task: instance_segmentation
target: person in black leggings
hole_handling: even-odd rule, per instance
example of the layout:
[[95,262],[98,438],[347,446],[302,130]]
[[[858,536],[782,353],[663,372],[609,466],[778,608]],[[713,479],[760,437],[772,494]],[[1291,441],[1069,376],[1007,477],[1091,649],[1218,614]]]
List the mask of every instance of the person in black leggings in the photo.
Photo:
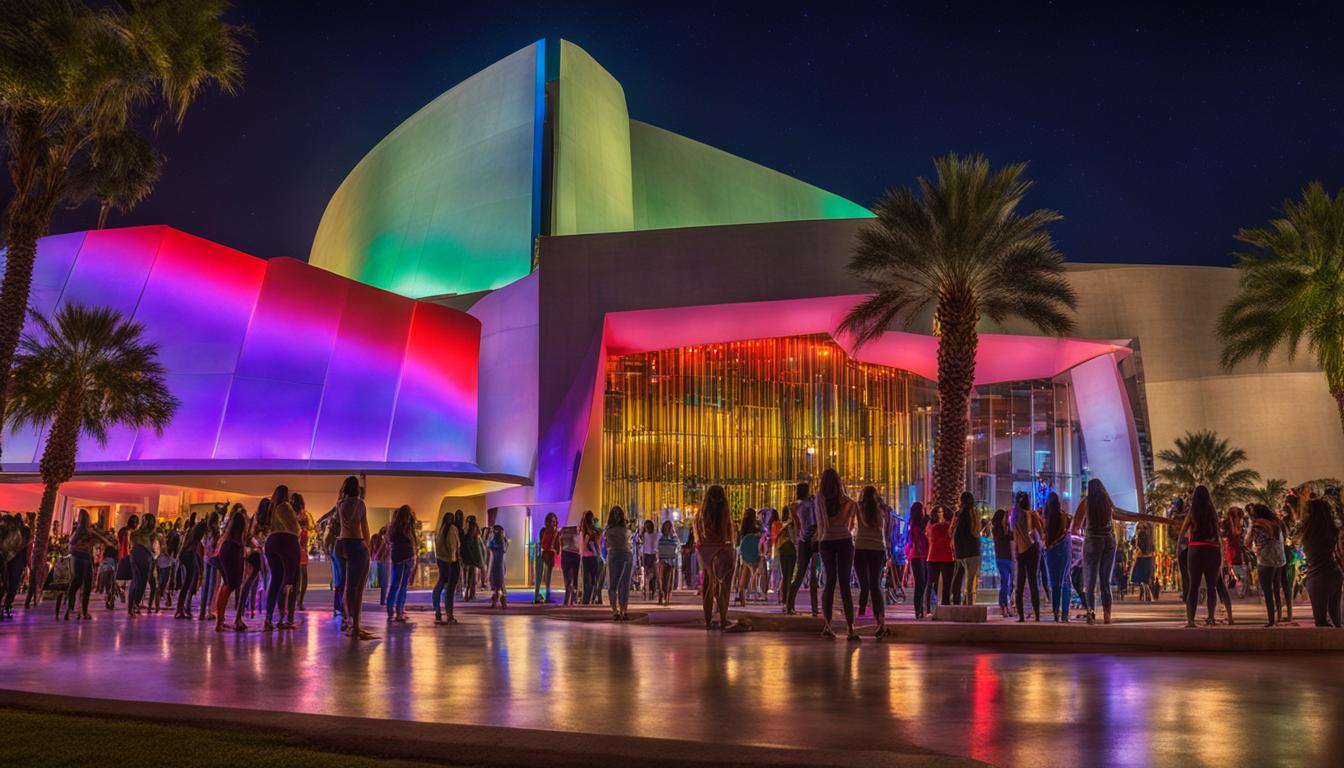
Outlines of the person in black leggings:
[[204,519],[198,522],[194,513],[188,520],[180,543],[179,554],[180,579],[175,618],[180,619],[193,619],[193,601],[198,588],[198,582],[201,569],[201,558],[198,550],[205,535],[208,524]]
[[916,501],[910,505],[907,532],[907,545],[909,566],[913,576],[914,588],[913,601],[915,620],[923,619],[928,612],[929,593],[927,559],[929,544],[927,533],[928,519],[921,502]]
[[145,596],[154,562],[151,550],[157,536],[155,515],[147,514],[140,520],[136,529],[129,534],[129,540],[131,544],[130,556],[132,576],[132,586],[128,596],[127,607],[128,615],[137,616],[141,613],[141,602]]
[[[268,632],[273,626],[283,630],[294,629],[294,608],[297,598],[300,552],[298,515],[291,502],[288,488],[284,485],[278,485],[273,492],[269,506],[265,540],[263,550],[269,566],[270,579],[266,592],[265,619],[263,629]],[[279,623],[273,625],[272,620],[277,604],[281,608]]]
[[858,505],[843,493],[843,485],[835,469],[827,468],[821,476],[819,493],[814,499],[817,521],[817,537],[826,579],[823,600],[824,623],[822,633],[824,637],[834,638],[835,634],[831,627],[835,593],[839,590],[847,628],[847,640],[858,641],[859,637],[854,628],[854,604],[850,586],[855,550],[851,533],[858,513]]
[[337,556],[341,558],[344,573],[346,630],[351,637],[357,640],[369,640],[375,637],[361,626],[363,598],[370,565],[369,533],[366,507],[363,500],[364,493],[357,477],[349,476],[344,480],[339,494],[334,517],[339,530],[336,546]]
[[[243,585],[244,562],[243,540],[248,527],[248,521],[245,509],[241,504],[235,504],[225,525],[215,556],[216,565],[222,578],[222,582],[215,600],[216,632],[225,631],[226,613],[230,594],[238,589]],[[234,629],[241,632],[247,629],[240,616],[236,618]]]
[[886,636],[885,599],[881,585],[881,575],[886,565],[890,536],[890,510],[882,500],[873,486],[866,486],[860,494],[854,541],[855,553],[855,566],[860,586],[860,612],[868,597],[872,600],[874,615],[877,624],[875,636],[879,641]]
[[[71,535],[69,543],[73,567],[72,576],[67,592],[65,619],[69,620],[71,611],[75,610],[78,619],[91,619],[88,609],[89,600],[94,578],[93,569],[93,548],[99,545],[115,545],[115,538],[91,525],[87,510],[80,507],[75,528]],[[81,601],[76,609],[76,596],[80,597]]]
[[1015,603],[1018,623],[1025,621],[1024,604],[1024,588],[1029,586],[1035,621],[1040,621],[1040,590],[1039,567],[1041,550],[1039,542],[1045,527],[1039,515],[1029,507],[1029,496],[1024,492],[1019,492],[1016,498],[1011,521],[1016,556],[1017,580],[1015,591]]
[[1329,504],[1323,499],[1317,498],[1308,501],[1301,531],[1301,543],[1303,552],[1306,557],[1305,576],[1305,586],[1311,605],[1315,626],[1320,627],[1344,627],[1344,619],[1341,615],[1341,595],[1344,590],[1344,572],[1334,557],[1340,533]]
[[1218,596],[1217,584],[1222,564],[1222,545],[1218,516],[1206,486],[1198,485],[1192,496],[1189,511],[1182,524],[1181,533],[1188,535],[1186,608],[1187,618],[1186,627],[1194,627],[1201,583],[1206,584],[1208,611],[1205,624],[1212,626],[1215,621],[1215,607]]

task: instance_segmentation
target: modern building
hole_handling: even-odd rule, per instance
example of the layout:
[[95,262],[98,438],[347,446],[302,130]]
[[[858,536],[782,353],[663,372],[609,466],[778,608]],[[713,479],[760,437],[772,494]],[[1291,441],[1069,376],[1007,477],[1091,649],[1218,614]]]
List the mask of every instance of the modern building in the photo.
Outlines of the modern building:
[[[835,329],[866,289],[845,269],[855,234],[872,215],[864,206],[727,153],[628,117],[622,85],[575,44],[538,41],[455,86],[402,123],[360,161],[329,200],[306,264],[286,257],[264,260],[161,226],[54,235],[40,242],[32,306],[43,313],[71,301],[115,306],[141,323],[159,350],[182,409],[165,433],[119,431],[104,446],[86,438],[64,503],[171,512],[225,498],[253,498],[281,481],[307,494],[311,509],[326,508],[343,474],[364,471],[376,515],[408,502],[426,522],[455,507],[502,522],[515,537],[553,511],[565,520],[619,503],[639,518],[680,518],[695,508],[709,484],[725,484],[735,508],[780,506],[796,484],[834,465],[855,489],[870,483],[901,505],[926,494],[937,405],[933,392],[937,341],[929,328],[891,332],[861,348]],[[1079,264],[1069,274],[1080,298],[1075,338],[1046,338],[1019,327],[985,327],[979,349],[967,483],[988,504],[1005,507],[1014,491],[1077,497],[1086,478],[1101,477],[1121,507],[1140,509],[1153,454],[1186,430],[1214,429],[1245,449],[1263,475],[1296,481],[1339,474],[1344,447],[1334,403],[1308,357],[1222,371],[1212,321],[1236,285],[1231,269]],[[35,507],[42,434],[6,432],[0,507]]]

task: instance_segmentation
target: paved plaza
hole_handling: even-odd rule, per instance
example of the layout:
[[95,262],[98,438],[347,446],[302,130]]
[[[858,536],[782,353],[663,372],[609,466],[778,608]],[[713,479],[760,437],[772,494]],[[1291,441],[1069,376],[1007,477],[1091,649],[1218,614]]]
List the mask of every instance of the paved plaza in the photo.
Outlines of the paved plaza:
[[[946,755],[1001,765],[1327,765],[1344,749],[1344,655],[1332,653],[1168,653],[1092,652],[1046,647],[827,642],[803,631],[706,632],[683,625],[618,624],[600,620],[605,609],[516,608],[506,616],[474,606],[460,611],[461,625],[435,628],[430,617],[415,610],[412,625],[377,628],[380,640],[359,644],[341,636],[325,612],[309,611],[295,633],[216,633],[207,625],[159,615],[135,619],[99,610],[91,622],[56,622],[44,609],[0,626],[0,688],[37,693],[456,725],[476,724],[548,732],[671,739],[667,750],[732,745],[821,750],[907,758]],[[511,747],[506,730],[497,749]]]

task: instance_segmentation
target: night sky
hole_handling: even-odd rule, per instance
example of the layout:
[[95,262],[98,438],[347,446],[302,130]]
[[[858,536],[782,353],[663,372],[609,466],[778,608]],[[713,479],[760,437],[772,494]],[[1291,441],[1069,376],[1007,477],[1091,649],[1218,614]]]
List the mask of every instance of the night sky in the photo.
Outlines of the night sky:
[[[234,17],[254,31],[244,90],[237,97],[208,96],[189,114],[182,132],[166,129],[158,144],[168,159],[157,192],[130,215],[112,214],[110,226],[161,222],[261,256],[306,256],[325,203],[349,170],[379,139],[423,105],[472,73],[542,37],[570,39],[588,51],[624,85],[631,116],[729,151],[869,205],[888,187],[910,184],[943,152],[984,153],[995,163],[1027,161],[1037,186],[1027,203],[1059,209],[1065,218],[1054,230],[1065,256],[1076,261],[1228,264],[1237,227],[1261,225],[1309,180],[1319,179],[1332,190],[1344,186],[1344,72],[1338,45],[1344,14],[1325,6],[1277,3],[1246,11],[1223,2],[1201,10],[1170,2],[1147,9],[1124,3],[1107,10],[1046,5],[1027,11],[984,3],[871,5],[752,3],[733,9],[693,3],[602,3],[310,2],[239,2]],[[53,232],[93,226],[96,210],[61,212]]]

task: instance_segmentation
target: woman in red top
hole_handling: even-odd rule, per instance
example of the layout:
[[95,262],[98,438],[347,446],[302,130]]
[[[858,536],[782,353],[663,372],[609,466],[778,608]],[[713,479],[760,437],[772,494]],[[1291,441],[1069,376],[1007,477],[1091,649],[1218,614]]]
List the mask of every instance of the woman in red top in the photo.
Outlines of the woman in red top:
[[[554,512],[545,515],[543,526],[538,535],[535,574],[536,584],[534,594],[534,605],[549,602],[553,570],[560,548],[558,518]],[[545,597],[542,596],[543,582],[545,586]]]
[[928,538],[926,533],[929,521],[921,502],[912,502],[909,513],[906,554],[914,579],[914,607],[916,620],[923,619],[928,612],[931,592],[928,588],[928,573],[927,560],[929,548]]
[[951,605],[951,587],[954,559],[950,528],[950,516],[946,507],[939,505],[934,507],[927,531],[929,543],[928,563],[929,577],[929,590],[932,595],[936,588],[940,605]]

